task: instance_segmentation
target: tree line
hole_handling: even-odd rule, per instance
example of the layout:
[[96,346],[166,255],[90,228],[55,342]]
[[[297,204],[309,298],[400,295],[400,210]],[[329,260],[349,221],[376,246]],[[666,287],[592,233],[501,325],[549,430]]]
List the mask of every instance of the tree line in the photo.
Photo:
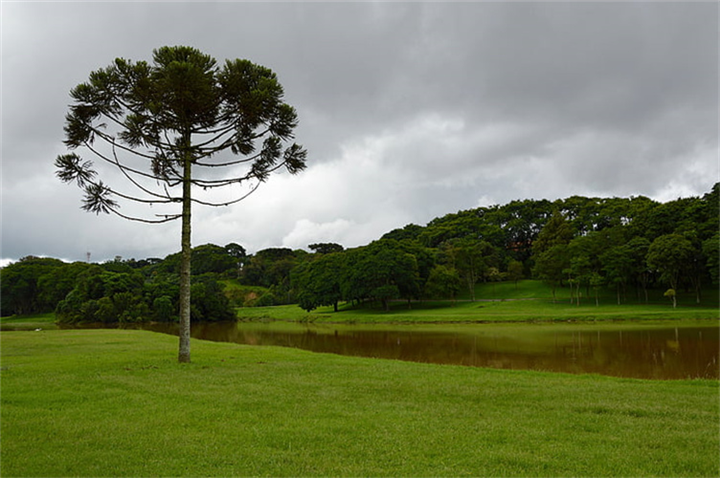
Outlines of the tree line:
[[423,227],[413,224],[391,231],[369,245],[342,252],[315,255],[292,271],[293,284],[299,305],[308,311],[320,306],[336,306],[341,301],[375,301],[387,309],[390,299],[454,299],[463,288],[473,301],[477,282],[532,278],[544,280],[553,288],[570,287],[571,300],[579,304],[584,298],[598,301],[599,289],[613,289],[618,304],[630,300],[631,294],[638,302],[648,302],[648,289],[661,289],[674,302],[680,288],[692,292],[699,304],[703,285],[718,284],[719,212],[719,187],[716,183],[709,192],[700,197],[692,197],[661,203],[642,196],[623,198],[603,198],[574,196],[556,201],[527,199],[494,206],[475,208],[437,218]]
[[[626,198],[599,198],[575,196],[554,201],[527,199],[506,204],[470,209],[439,217],[424,226],[412,224],[389,232],[368,245],[347,249],[335,243],[309,244],[309,251],[275,247],[248,254],[240,244],[198,246],[192,249],[192,321],[234,319],[234,306],[296,304],[309,311],[321,306],[338,306],[340,302],[375,303],[386,310],[393,300],[456,299],[460,293],[474,301],[475,285],[480,282],[534,278],[547,282],[554,292],[559,287],[569,288],[573,301],[598,300],[598,291],[612,290],[617,302],[648,302],[648,290],[662,291],[673,301],[679,290],[690,292],[700,303],[704,285],[718,284],[718,223],[719,187],[717,183],[706,195],[661,203],[642,196]],[[129,322],[146,320],[177,321],[181,259],[179,252],[163,258],[115,260],[101,264],[67,263],[51,258],[26,257],[2,269],[0,283],[2,316],[55,311],[60,322]],[[230,283],[251,287],[258,292],[249,295],[224,285]]]
[[[179,282],[180,258],[178,252],[163,259],[123,260],[119,258],[100,264],[82,262],[66,263],[58,259],[29,256],[3,268],[0,276],[1,308],[2,316],[55,312],[59,322],[66,323],[90,322],[121,323],[151,321],[177,322],[180,296]],[[200,246],[193,250],[193,262],[197,267],[191,281],[192,304],[191,309],[191,320],[230,320],[236,316],[223,290],[221,281],[223,272],[237,268],[239,259],[238,250],[244,255],[244,249],[234,244],[222,247],[212,245]]]

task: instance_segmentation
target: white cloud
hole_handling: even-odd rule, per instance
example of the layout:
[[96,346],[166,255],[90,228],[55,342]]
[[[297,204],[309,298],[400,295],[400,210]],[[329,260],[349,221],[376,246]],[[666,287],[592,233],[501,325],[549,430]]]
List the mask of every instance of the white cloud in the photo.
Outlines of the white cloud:
[[356,234],[351,229],[356,229],[357,225],[345,219],[337,219],[331,222],[323,223],[317,223],[304,218],[296,221],[295,226],[291,232],[282,239],[282,246],[294,249],[308,249],[308,245],[315,243],[345,243]]
[[[3,118],[2,257],[15,259],[33,253],[82,260],[89,249],[95,258],[162,256],[179,250],[179,224],[151,226],[80,212],[81,192],[56,180],[51,162],[62,151],[62,127],[71,88],[117,57],[149,61],[153,49],[163,45],[190,44],[222,60],[242,57],[274,69],[285,89],[287,101],[298,109],[297,140],[309,150],[308,169],[297,176],[275,175],[247,200],[229,208],[194,208],[193,243],[242,244],[249,252],[282,245],[305,247],[304,242],[337,242],[349,247],[364,244],[410,222],[421,224],[459,209],[526,198],[551,199],[573,195],[645,195],[662,200],[706,193],[718,178],[717,3],[490,2],[448,3],[230,2],[208,3],[163,2],[56,3],[13,2],[2,4]],[[229,190],[218,197],[232,199]]]

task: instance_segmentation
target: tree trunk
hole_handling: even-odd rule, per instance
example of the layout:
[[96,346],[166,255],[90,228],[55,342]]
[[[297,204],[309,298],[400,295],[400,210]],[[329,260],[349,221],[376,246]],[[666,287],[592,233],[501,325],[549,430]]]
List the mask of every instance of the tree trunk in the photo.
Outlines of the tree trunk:
[[576,300],[578,308],[581,304],[580,305],[581,299],[581,295],[580,286],[581,286],[580,282],[578,282],[576,290]]
[[190,320],[191,280],[191,162],[190,158],[185,158],[183,166],[183,194],[182,217],[181,246],[180,289],[180,308],[179,315],[180,319],[179,342],[179,352],[178,359],[180,363],[190,363]]

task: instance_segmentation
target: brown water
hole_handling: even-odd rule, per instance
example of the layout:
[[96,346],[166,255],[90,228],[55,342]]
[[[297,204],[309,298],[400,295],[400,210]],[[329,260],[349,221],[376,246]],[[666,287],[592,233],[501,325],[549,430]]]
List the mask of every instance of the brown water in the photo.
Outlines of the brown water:
[[[422,362],[508,369],[518,369],[577,373],[591,373],[614,376],[656,379],[720,378],[720,327],[718,321],[674,321],[651,324],[635,323],[587,324],[499,324],[445,325],[327,325],[317,326],[278,322],[262,323],[253,322],[193,324],[192,336],[199,339],[247,344],[292,347],[317,352]],[[143,328],[165,333],[177,333],[177,326],[165,324],[146,324]]]

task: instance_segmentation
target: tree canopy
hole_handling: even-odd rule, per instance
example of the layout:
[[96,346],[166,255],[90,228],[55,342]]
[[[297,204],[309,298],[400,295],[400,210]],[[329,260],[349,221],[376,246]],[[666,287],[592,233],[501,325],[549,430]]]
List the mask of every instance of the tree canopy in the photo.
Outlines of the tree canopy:
[[[572,287],[572,299],[580,305],[582,297],[596,296],[601,289],[617,303],[650,301],[671,287],[675,299],[694,296],[699,302],[702,285],[719,284],[718,194],[716,185],[704,196],[659,203],[646,198],[585,198],[574,196],[567,207],[564,201],[526,200],[454,213],[434,220],[425,226],[411,225],[388,233],[367,245],[347,249],[335,243],[311,243],[306,250],[275,247],[249,254],[236,242],[223,247],[207,244],[192,248],[193,297],[204,297],[218,304],[226,297],[230,307],[297,303],[306,310],[348,302],[386,308],[393,300],[441,299],[456,300],[460,293],[471,300],[474,283],[531,278],[547,281],[553,288]],[[119,284],[126,284],[136,270],[144,276],[144,285],[122,290],[105,288],[103,293],[72,304],[76,307],[73,317],[85,317],[78,311],[94,312],[86,317],[129,320],[141,317],[131,308],[147,307],[145,320],[177,320],[179,253],[163,258],[116,260],[100,265],[104,271],[120,275],[112,280]],[[27,257],[2,269],[0,276],[2,315],[51,311],[71,296],[95,265],[80,263],[67,264],[55,259]],[[145,305],[134,304],[121,294],[113,316],[107,300],[100,304],[82,305],[131,290],[143,292]],[[204,306],[193,309],[193,320],[209,320],[224,316],[220,309]],[[536,246],[539,237],[560,239],[546,250]],[[111,276],[104,275],[95,279],[97,285]],[[203,281],[204,287],[193,285]]]
[[[104,164],[119,170],[124,186],[106,183],[101,179],[93,161],[84,159],[74,152],[58,156],[55,162],[58,177],[65,182],[75,182],[84,192],[82,209],[97,213],[112,213],[127,219],[159,224],[181,218],[180,317],[181,323],[179,361],[190,362],[191,212],[193,203],[206,206],[226,206],[239,202],[250,194],[276,170],[284,168],[292,174],[304,170],[307,153],[300,145],[291,142],[298,122],[294,108],[283,101],[284,92],[275,74],[269,69],[246,60],[228,60],[221,66],[210,56],[192,47],[176,46],[154,49],[152,62],[117,59],[109,66],[91,73],[88,81],[77,86],[70,93],[74,101],[66,118],[64,143],[71,150],[85,148]],[[170,206],[169,210],[144,218],[121,211],[121,201],[151,206]],[[232,188],[235,195],[233,199],[205,197],[218,188]]]

